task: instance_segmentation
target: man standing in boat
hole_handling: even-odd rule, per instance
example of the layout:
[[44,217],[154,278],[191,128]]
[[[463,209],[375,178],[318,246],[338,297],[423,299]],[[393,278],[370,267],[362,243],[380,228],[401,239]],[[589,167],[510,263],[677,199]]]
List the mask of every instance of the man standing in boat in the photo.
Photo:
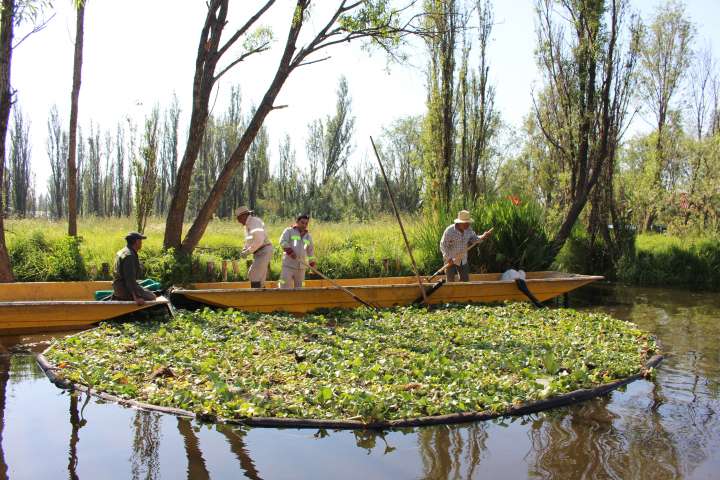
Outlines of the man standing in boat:
[[258,217],[254,216],[254,212],[245,206],[241,206],[236,211],[236,218],[238,222],[245,226],[246,233],[245,245],[240,257],[245,257],[251,254],[253,255],[253,261],[248,271],[248,276],[251,284],[251,288],[263,288],[263,284],[266,279],[270,261],[272,257],[273,247],[265,230],[265,226],[262,220]]
[[445,265],[449,264],[446,270],[447,281],[452,282],[457,281],[458,274],[461,281],[468,282],[469,278],[468,247],[489,237],[493,233],[491,229],[478,236],[471,227],[472,220],[470,212],[466,210],[461,210],[452,224],[445,229],[440,242],[440,249]]
[[139,260],[138,252],[142,247],[142,240],[146,239],[147,237],[137,232],[130,232],[125,238],[127,245],[126,247],[117,252],[114,266],[113,281],[113,300],[132,300],[138,305],[144,305],[146,301],[153,301],[157,298],[154,293],[144,288],[137,283],[137,280],[144,276],[144,270]]
[[302,214],[297,217],[294,225],[285,229],[280,238],[280,244],[284,251],[282,266],[281,277],[278,283],[280,288],[290,289],[303,287],[307,265],[314,269],[315,265],[313,240],[308,231],[309,215]]

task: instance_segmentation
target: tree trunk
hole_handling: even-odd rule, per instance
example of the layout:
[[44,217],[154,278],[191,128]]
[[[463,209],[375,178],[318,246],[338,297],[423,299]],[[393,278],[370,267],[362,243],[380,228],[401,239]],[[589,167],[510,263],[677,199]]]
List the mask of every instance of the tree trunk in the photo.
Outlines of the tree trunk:
[[260,129],[266,117],[273,109],[273,104],[283,85],[293,70],[302,60],[305,56],[301,55],[293,62],[297,39],[302,26],[302,22],[293,22],[290,29],[282,58],[274,78],[241,138],[239,143],[224,166],[208,197],[198,213],[196,218],[181,245],[180,251],[185,254],[190,254],[201,239],[213,214],[216,210],[224,193],[231,181],[236,170],[241,166],[247,152]]
[[68,202],[68,235],[73,236],[77,236],[77,195],[78,183],[76,162],[77,140],[78,105],[81,82],[81,77],[83,45],[85,0],[77,5],[76,20],[76,36],[74,54],[73,79],[71,98],[71,105],[69,135],[68,163],[67,168]]
[[228,0],[217,0],[208,4],[208,11],[205,23],[201,33],[196,60],[196,66],[193,84],[193,104],[187,144],[177,174],[170,204],[168,209],[163,244],[166,249],[171,248],[180,249],[182,242],[182,231],[184,218],[189,198],[189,193],[193,171],[205,134],[209,110],[209,98],[216,80],[215,69],[220,56],[218,51],[220,39],[225,26],[228,7]]
[[216,210],[237,168],[241,166],[247,152],[260,129],[267,115],[272,111],[274,102],[282,86],[292,71],[291,67],[287,66],[279,68],[275,78],[242,136],[238,145],[223,168],[208,197],[198,213],[196,218],[182,243],[180,251],[185,254],[190,254],[201,239],[213,214]]
[[[12,102],[12,95],[10,83],[14,18],[15,5],[14,0],[2,0],[2,11],[0,15],[0,133],[0,208],[2,205],[3,198],[7,198],[8,192],[4,192],[4,169],[6,153],[6,141],[10,110]],[[0,209],[0,282],[10,282],[14,280],[4,236],[4,207]]]

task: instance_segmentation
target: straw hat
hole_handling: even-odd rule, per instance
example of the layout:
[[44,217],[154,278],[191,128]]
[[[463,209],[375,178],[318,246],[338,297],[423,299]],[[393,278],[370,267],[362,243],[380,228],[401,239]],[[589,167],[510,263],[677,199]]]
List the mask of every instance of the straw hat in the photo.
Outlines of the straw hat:
[[236,218],[246,213],[250,214],[254,213],[252,209],[251,211],[247,206],[241,206],[236,210],[235,215]]
[[459,210],[457,217],[454,221],[454,223],[470,223],[474,222],[469,211],[465,210],[461,210],[460,212]]

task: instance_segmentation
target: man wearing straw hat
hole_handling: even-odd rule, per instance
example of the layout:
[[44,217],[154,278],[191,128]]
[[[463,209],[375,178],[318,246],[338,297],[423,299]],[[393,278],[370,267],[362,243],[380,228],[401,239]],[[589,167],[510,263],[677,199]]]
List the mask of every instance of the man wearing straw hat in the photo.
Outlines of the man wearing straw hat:
[[253,261],[248,271],[251,288],[263,288],[263,283],[266,279],[270,261],[272,257],[273,248],[271,243],[265,230],[265,226],[261,219],[253,215],[254,212],[245,206],[241,206],[236,211],[236,217],[237,221],[245,226],[246,232],[245,245],[240,257],[245,257],[251,254],[253,255]]
[[470,225],[473,221],[470,212],[466,210],[461,210],[452,224],[445,229],[440,242],[440,249],[443,256],[444,263],[449,265],[446,270],[447,281],[452,282],[457,281],[458,273],[461,281],[469,281],[469,268],[467,251],[469,246],[485,239],[491,235],[492,229],[487,231],[479,236],[474,232]]

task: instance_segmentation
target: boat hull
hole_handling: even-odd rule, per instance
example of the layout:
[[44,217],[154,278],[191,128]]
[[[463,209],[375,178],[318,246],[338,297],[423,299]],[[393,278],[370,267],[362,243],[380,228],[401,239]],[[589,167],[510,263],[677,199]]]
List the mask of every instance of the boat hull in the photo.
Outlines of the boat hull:
[[[285,290],[277,289],[273,281],[267,283],[268,288],[252,290],[247,282],[207,283],[194,284],[189,289],[176,289],[170,299],[177,295],[202,304],[218,307],[260,312],[281,311],[300,314],[323,308],[355,308],[362,305],[346,292],[323,280],[308,280],[304,289]],[[499,281],[500,274],[471,275],[471,281],[447,283],[428,296],[427,304],[462,303],[470,302],[489,303],[508,301],[524,301],[529,300],[517,287],[514,281]],[[422,294],[414,277],[386,277],[367,279],[342,279],[336,281],[362,300],[381,307],[408,305],[421,298]],[[530,290],[538,300],[544,301],[558,296],[604,277],[567,274],[556,272],[533,272],[528,274],[526,282]]]
[[101,321],[117,318],[130,313],[163,305],[167,308],[169,301],[164,297],[158,297],[156,301],[148,302],[140,306],[131,301],[93,301],[95,290],[107,290],[112,288],[111,282],[29,282],[27,283],[12,283],[0,285],[0,335],[9,335],[80,329],[89,327]]

